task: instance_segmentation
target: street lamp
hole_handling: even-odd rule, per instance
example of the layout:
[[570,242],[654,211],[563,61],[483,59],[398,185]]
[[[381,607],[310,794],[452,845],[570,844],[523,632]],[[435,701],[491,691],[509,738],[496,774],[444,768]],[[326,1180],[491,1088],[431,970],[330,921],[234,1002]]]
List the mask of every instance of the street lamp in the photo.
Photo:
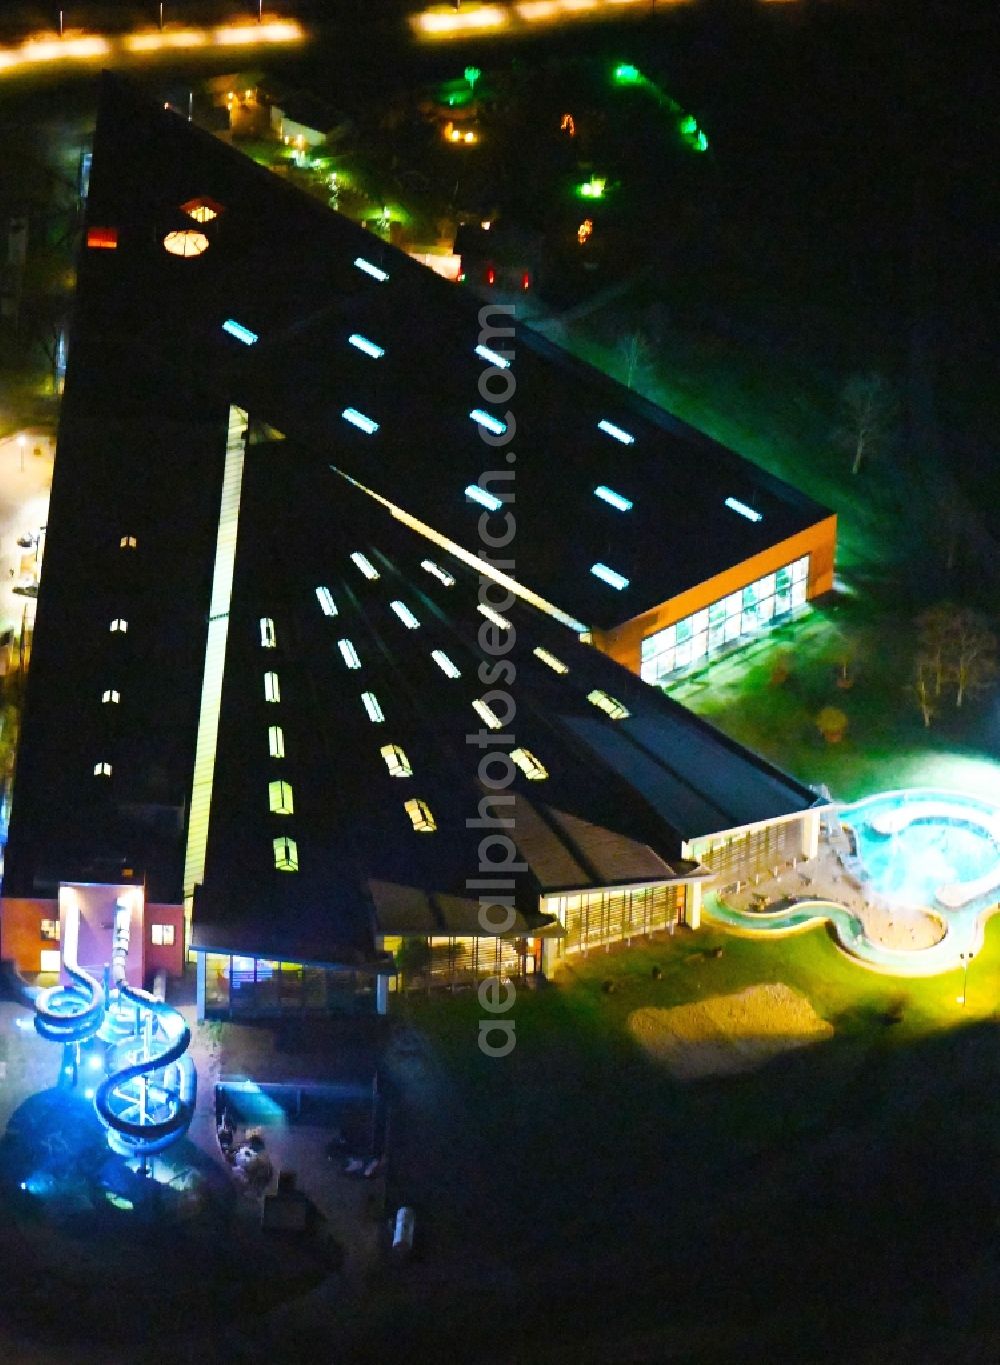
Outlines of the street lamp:
[[956,1002],[960,1004],[964,1007],[967,1001],[967,979],[969,966],[974,956],[974,952],[960,952],[959,957],[963,967],[963,979],[962,994],[958,996]]

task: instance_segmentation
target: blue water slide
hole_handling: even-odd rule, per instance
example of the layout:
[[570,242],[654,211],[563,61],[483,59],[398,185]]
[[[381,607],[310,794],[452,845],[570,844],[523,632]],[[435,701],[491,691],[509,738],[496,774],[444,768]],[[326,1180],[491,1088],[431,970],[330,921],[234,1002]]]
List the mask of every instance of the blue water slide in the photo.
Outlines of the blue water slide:
[[100,1028],[106,1009],[106,996],[102,984],[77,963],[79,916],[76,907],[68,907],[63,917],[62,965],[70,979],[69,984],[59,983],[39,993],[35,1001],[35,1027],[40,1036],[48,1041],[65,1044],[81,1043],[94,1036]]

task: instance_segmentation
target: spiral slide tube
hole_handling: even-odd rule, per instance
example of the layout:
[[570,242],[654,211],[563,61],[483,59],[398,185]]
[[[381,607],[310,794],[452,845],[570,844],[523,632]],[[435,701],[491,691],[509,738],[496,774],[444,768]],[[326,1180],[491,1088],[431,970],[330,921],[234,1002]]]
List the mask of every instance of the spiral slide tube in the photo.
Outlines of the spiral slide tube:
[[35,1027],[40,1036],[48,1041],[66,1044],[81,1043],[94,1036],[100,1027],[104,1017],[107,1003],[103,986],[78,964],[79,908],[72,904],[66,908],[63,915],[62,946],[62,964],[72,981],[67,985],[60,983],[41,992],[35,1002]]

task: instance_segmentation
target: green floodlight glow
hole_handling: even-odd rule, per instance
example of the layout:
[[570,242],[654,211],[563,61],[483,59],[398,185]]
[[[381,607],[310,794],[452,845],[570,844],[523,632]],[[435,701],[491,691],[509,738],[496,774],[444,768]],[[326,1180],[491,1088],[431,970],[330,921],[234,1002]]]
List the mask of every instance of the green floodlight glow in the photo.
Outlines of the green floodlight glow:
[[464,70],[464,77],[470,88],[474,88],[480,78],[482,73],[480,69],[470,64]]
[[590,199],[600,199],[604,197],[606,190],[606,178],[601,178],[593,177],[577,186],[577,193],[582,197]]
[[644,79],[641,72],[634,65],[625,63],[615,67],[614,72],[614,79],[616,83],[624,85],[630,85],[639,83]]
[[706,135],[701,131],[699,131],[694,142],[694,149],[698,152],[705,152],[708,148],[708,141]]
[[679,124],[679,130],[683,136],[690,136],[695,134],[698,130],[697,122],[693,115],[688,114],[683,117]]

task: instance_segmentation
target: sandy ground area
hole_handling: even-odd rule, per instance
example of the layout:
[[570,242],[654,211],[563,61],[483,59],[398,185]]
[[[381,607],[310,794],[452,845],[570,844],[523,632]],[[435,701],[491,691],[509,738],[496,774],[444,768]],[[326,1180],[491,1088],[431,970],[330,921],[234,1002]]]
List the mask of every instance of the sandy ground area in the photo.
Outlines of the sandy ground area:
[[645,1007],[633,1012],[627,1021],[631,1034],[641,1047],[677,1079],[692,1080],[707,1076],[736,1074],[754,1069],[778,1054],[832,1037],[834,1028],[817,1014],[808,999],[781,982],[754,986],[741,992],[671,1008]]

